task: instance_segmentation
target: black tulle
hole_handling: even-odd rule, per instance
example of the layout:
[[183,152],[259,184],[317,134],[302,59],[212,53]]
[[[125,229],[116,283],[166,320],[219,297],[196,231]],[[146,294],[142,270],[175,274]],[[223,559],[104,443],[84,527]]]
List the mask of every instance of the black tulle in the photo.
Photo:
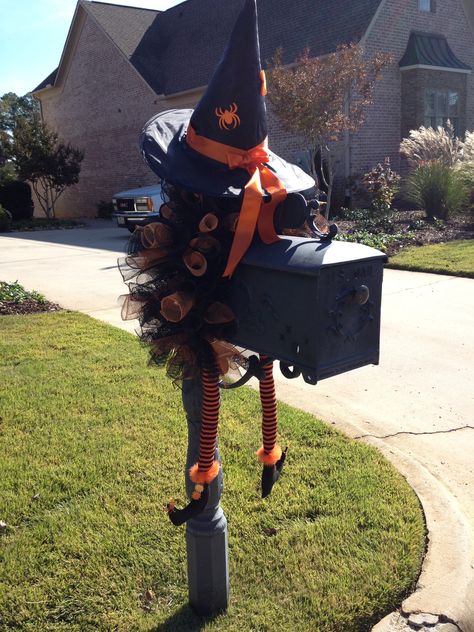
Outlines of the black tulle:
[[[121,318],[128,319],[138,318],[140,339],[150,348],[150,361],[160,366],[165,366],[169,377],[176,382],[198,373],[201,366],[208,362],[211,355],[216,359],[222,375],[239,366],[246,366],[246,359],[233,346],[217,342],[226,340],[236,328],[235,318],[225,303],[229,281],[222,278],[234,234],[230,216],[240,210],[241,198],[225,200],[204,197],[167,185],[163,185],[164,199],[159,219],[147,227],[136,229],[129,241],[127,255],[117,263],[130,292],[124,299]],[[199,253],[198,261],[205,260],[205,273],[198,277],[188,268],[183,258],[194,251]],[[217,218],[217,227],[210,232],[200,232],[199,225],[202,218],[209,213]],[[184,314],[176,323],[172,321]],[[212,323],[208,322],[212,311]],[[219,322],[220,314],[225,322]]]

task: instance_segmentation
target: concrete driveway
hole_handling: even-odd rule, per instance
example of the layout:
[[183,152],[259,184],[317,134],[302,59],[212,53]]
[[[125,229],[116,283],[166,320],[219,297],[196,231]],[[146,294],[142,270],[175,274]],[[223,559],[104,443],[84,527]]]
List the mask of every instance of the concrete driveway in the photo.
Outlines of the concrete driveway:
[[[435,275],[386,270],[383,297],[381,365],[377,367],[366,367],[322,382],[315,387],[307,385],[300,379],[291,381],[277,375],[279,398],[331,423],[353,437],[376,445],[408,479],[423,503],[429,534],[429,547],[417,589],[403,604],[402,610],[420,630],[419,613],[431,614],[424,629],[474,631],[474,362],[474,280]],[[116,268],[116,259],[124,253],[129,233],[98,219],[83,229],[29,233],[11,233],[0,237],[0,280],[18,281],[29,289],[36,289],[64,307],[78,310],[133,332],[135,323],[122,323],[117,297],[127,291]],[[406,619],[394,614],[375,627],[376,631],[409,629]]]

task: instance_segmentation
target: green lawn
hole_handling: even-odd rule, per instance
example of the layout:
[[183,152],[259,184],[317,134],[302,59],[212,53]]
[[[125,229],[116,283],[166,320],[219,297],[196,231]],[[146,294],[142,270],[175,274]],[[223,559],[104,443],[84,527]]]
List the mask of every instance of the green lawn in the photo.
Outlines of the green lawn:
[[390,258],[388,267],[409,270],[436,273],[474,278],[474,240],[456,240],[445,243],[429,245],[420,247],[411,247],[402,251],[395,256]]
[[[188,609],[184,533],[170,524],[163,507],[171,495],[181,504],[185,501],[182,481],[187,434],[178,391],[160,370],[146,367],[147,353],[132,335],[76,313],[60,313],[0,317],[1,384],[0,415],[0,518],[7,526],[0,529],[0,630],[18,629],[23,632],[154,631],[269,631],[362,632],[394,608],[413,587],[420,568],[425,542],[424,522],[417,498],[404,480],[375,449],[350,440],[305,413],[279,404],[282,443],[289,446],[288,465],[270,497],[262,502],[258,493],[260,470],[253,453],[260,444],[258,394],[245,388],[223,394],[220,445],[224,461],[225,489],[222,503],[229,522],[231,601],[228,613],[203,621]],[[276,535],[268,536],[268,528],[276,529]]]

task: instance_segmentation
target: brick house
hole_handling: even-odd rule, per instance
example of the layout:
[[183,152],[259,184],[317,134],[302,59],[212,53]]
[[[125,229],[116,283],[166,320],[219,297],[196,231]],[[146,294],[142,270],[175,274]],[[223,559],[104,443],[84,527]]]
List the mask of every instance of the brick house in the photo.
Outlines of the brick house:
[[[58,216],[95,216],[99,200],[109,200],[116,191],[154,183],[156,177],[142,162],[138,150],[138,135],[144,123],[157,112],[172,108],[191,107],[197,102],[225,46],[243,0],[188,0],[164,12],[79,0],[58,68],[32,92],[40,102],[43,120],[65,140],[81,148],[85,153],[79,184],[66,190],[58,202]],[[382,51],[393,54],[396,63],[385,71],[383,79],[377,84],[375,99],[367,114],[367,121],[357,133],[346,136],[342,145],[340,176],[362,173],[388,155],[395,169],[400,167],[398,148],[400,140],[411,129],[422,125],[439,125],[450,117],[459,133],[474,129],[474,78],[471,73],[474,63],[474,6],[471,0],[307,0],[258,0],[262,62],[270,61],[276,48],[282,46],[285,63],[290,63],[307,46],[315,56],[330,53],[342,42],[360,41],[369,55]],[[296,160],[304,153],[305,141],[284,131],[270,112],[270,147],[288,160]]]

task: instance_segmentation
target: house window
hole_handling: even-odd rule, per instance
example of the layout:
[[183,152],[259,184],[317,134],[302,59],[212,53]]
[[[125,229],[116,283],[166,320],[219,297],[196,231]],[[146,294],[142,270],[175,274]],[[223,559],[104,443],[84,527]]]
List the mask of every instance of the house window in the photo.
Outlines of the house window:
[[435,12],[435,0],[418,0],[418,5],[419,11],[428,12]]
[[424,123],[425,127],[431,127],[435,129],[440,126],[446,127],[448,119],[453,126],[456,135],[459,136],[460,132],[459,121],[459,93],[448,90],[437,90],[429,89],[425,91],[424,118]]

